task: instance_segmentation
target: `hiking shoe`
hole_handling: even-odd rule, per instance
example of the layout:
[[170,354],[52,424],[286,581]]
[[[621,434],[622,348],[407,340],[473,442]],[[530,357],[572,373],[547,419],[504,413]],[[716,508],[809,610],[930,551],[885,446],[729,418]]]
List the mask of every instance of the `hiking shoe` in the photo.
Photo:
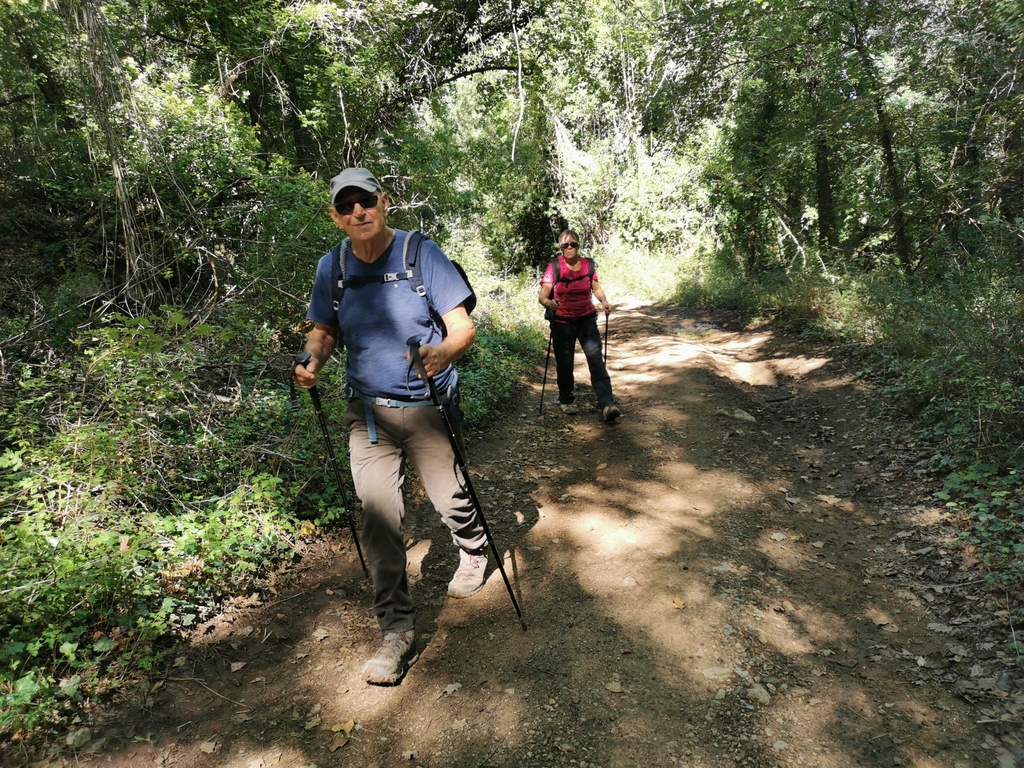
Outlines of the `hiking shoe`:
[[617,419],[621,415],[620,411],[616,405],[611,404],[604,407],[603,412],[602,412],[604,421],[610,423]]
[[564,414],[571,415],[576,415],[578,412],[577,406],[573,403],[569,403],[567,404],[561,404],[561,409]]
[[455,598],[465,598],[477,592],[484,585],[487,560],[486,554],[474,555],[460,548],[460,564],[448,586],[448,595]]
[[408,665],[408,658],[413,650],[414,630],[408,630],[397,632],[388,632],[384,634],[382,645],[374,656],[362,666],[362,673],[367,683],[383,685],[395,684],[402,677]]

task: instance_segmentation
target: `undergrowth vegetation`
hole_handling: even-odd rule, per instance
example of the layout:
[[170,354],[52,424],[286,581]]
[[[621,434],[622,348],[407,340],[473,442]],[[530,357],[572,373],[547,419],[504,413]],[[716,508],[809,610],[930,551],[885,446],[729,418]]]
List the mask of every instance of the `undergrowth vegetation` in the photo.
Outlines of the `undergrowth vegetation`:
[[[175,638],[209,617],[226,598],[263,588],[277,570],[304,551],[304,539],[344,520],[340,494],[328,471],[322,437],[305,393],[299,391],[299,413],[290,413],[289,365],[303,337],[251,323],[239,324],[230,310],[198,320],[168,305],[154,314],[134,317],[110,313],[46,359],[16,364],[0,408],[0,500],[0,732],[28,734],[39,725],[60,723],[93,700],[156,669]],[[478,341],[460,366],[465,395],[464,410],[471,427],[485,422],[508,396],[526,365],[534,365],[544,338],[521,311],[530,304],[523,281],[505,283],[479,275]],[[341,364],[337,358],[327,368],[320,387],[340,463],[345,461]]]

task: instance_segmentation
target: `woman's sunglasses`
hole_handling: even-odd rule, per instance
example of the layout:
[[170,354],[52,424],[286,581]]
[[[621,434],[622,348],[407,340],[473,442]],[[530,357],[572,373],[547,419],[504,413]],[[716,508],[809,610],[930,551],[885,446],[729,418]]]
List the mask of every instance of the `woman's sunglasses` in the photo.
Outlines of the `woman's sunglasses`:
[[579,242],[568,242],[560,245],[561,250],[566,250],[571,248],[578,250],[579,246]]
[[336,202],[334,207],[337,212],[342,215],[349,215],[353,213],[355,205],[358,203],[365,211],[376,207],[379,199],[379,195],[367,195],[354,201]]

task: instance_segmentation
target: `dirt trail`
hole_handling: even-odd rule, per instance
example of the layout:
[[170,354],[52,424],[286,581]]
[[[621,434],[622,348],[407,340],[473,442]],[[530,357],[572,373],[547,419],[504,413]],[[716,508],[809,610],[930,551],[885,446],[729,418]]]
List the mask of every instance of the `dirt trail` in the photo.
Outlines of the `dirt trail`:
[[[497,570],[481,593],[463,602],[444,598],[456,559],[448,537],[418,492],[410,504],[409,551],[421,654],[399,687],[367,687],[357,672],[378,641],[367,588],[344,531],[321,552],[310,552],[276,597],[239,603],[201,631],[155,691],[130,697],[78,737],[82,751],[64,761],[77,766],[170,765],[199,768],[260,768],[264,766],[571,766],[575,768],[770,766],[965,768],[1014,765],[1013,732],[1020,729],[1024,676],[998,640],[1007,620],[965,586],[977,579],[942,548],[942,528],[912,465],[913,451],[872,415],[872,395],[826,353],[777,339],[768,330],[730,328],[673,308],[647,305],[613,315],[609,348],[613,382],[624,416],[612,426],[600,422],[589,387],[580,386],[581,415],[562,416],[549,380],[544,419],[539,418],[540,369],[504,417],[469,442],[475,484],[516,588],[529,629],[523,633]],[[577,355],[578,381],[587,382],[582,354]]]

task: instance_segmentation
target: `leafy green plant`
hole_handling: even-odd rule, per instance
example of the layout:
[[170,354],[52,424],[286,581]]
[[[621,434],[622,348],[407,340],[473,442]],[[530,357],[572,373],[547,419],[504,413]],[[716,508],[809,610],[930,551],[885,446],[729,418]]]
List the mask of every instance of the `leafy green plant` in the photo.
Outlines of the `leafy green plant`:
[[945,489],[935,494],[950,512],[956,514],[963,522],[962,540],[975,546],[981,560],[990,568],[989,579],[1000,584],[1024,584],[1024,472],[1020,468],[1006,469],[990,462],[977,461],[961,470],[949,473],[945,480]]

